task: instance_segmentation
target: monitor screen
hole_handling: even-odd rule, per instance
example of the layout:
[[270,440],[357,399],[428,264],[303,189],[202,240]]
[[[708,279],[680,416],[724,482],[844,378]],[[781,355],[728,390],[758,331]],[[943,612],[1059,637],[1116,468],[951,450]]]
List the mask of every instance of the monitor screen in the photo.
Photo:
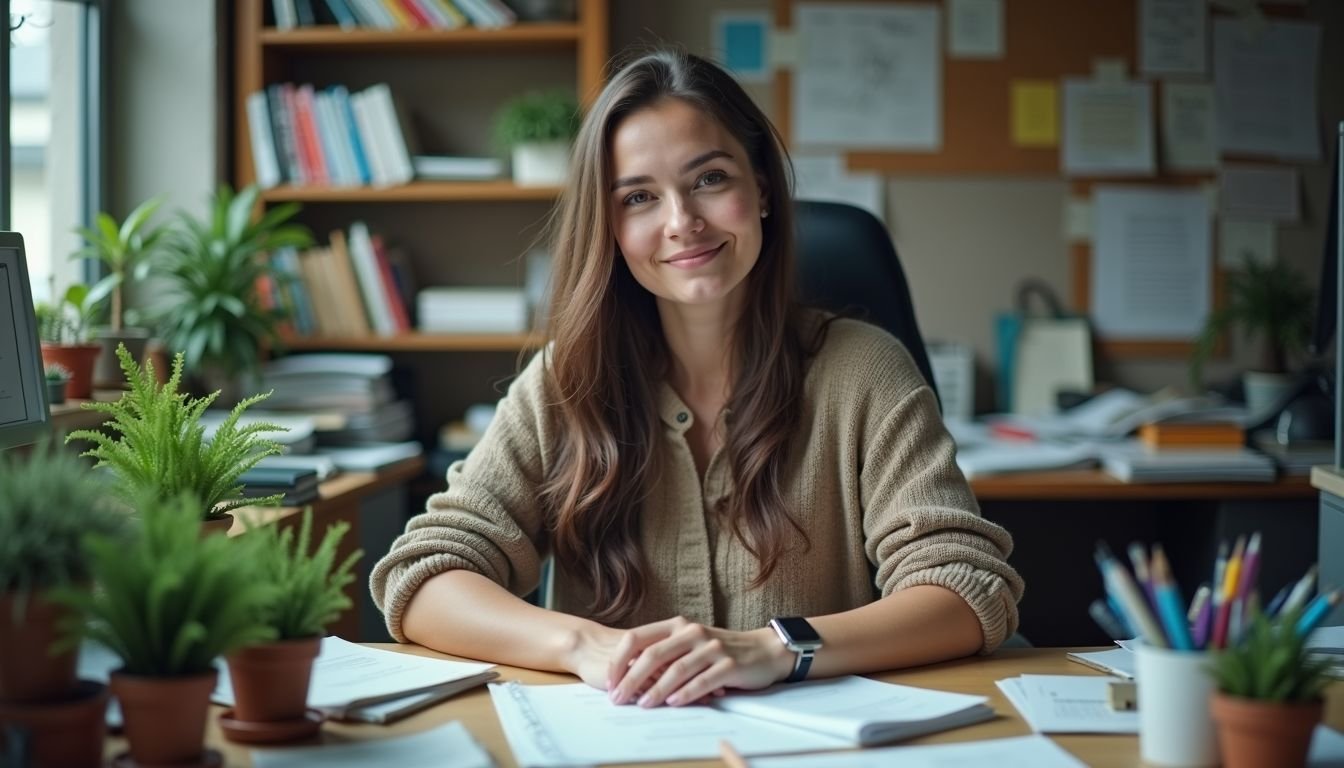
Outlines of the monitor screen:
[[47,433],[50,419],[46,397],[44,372],[39,349],[37,326],[22,239],[17,233],[0,232],[0,450],[33,442]]

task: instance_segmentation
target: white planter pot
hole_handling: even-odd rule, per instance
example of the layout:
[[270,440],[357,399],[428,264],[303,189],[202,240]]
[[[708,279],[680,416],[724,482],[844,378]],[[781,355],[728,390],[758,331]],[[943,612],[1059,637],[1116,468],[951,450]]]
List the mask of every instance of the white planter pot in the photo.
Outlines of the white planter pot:
[[566,178],[569,158],[569,143],[564,141],[517,144],[512,150],[512,170],[515,183],[521,186],[550,186],[562,184]]
[[1252,421],[1270,414],[1266,411],[1293,386],[1294,380],[1291,376],[1284,374],[1248,371],[1243,374],[1243,386],[1248,415]]

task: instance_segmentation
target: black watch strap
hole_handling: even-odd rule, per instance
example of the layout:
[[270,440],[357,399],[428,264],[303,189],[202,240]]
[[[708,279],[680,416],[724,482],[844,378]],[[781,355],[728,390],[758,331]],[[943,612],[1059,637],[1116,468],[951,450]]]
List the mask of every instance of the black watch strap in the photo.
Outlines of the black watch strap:
[[797,651],[794,668],[791,674],[784,681],[790,683],[799,682],[806,679],[808,673],[814,657],[815,651],[811,649]]

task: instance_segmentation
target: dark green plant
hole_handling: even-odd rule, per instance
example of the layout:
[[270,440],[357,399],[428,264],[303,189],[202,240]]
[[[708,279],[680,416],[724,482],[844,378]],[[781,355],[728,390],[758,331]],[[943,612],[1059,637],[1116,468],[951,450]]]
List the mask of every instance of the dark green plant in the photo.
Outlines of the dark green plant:
[[278,524],[269,524],[249,531],[247,538],[257,537],[258,553],[254,565],[261,579],[277,589],[265,610],[266,623],[276,631],[278,640],[306,638],[322,635],[326,627],[353,604],[343,591],[356,578],[351,570],[362,554],[358,549],[336,564],[337,548],[350,527],[345,521],[329,526],[316,548],[311,549],[312,511],[305,508],[296,540],[294,528],[288,527],[280,533]]
[[1264,265],[1246,256],[1240,269],[1227,275],[1224,305],[1209,315],[1190,358],[1189,371],[1191,385],[1197,389],[1202,388],[1204,366],[1223,334],[1235,327],[1250,336],[1262,336],[1266,344],[1262,371],[1281,374],[1287,370],[1289,357],[1306,348],[1313,322],[1312,290],[1306,279],[1296,270],[1280,259]]
[[265,307],[257,288],[259,278],[277,276],[266,254],[283,247],[306,248],[314,242],[308,228],[289,222],[301,208],[292,202],[276,206],[255,219],[260,189],[251,185],[236,195],[223,184],[212,197],[208,219],[201,221],[184,212],[162,242],[162,246],[151,262],[157,275],[164,277],[170,296],[155,317],[162,337],[170,349],[184,355],[186,367],[196,375],[211,367],[226,375],[253,372],[258,368],[260,351],[266,345],[279,346],[278,324],[285,316],[284,309]]
[[1272,619],[1258,613],[1238,643],[1214,656],[1212,669],[1218,689],[1225,694],[1241,698],[1287,703],[1313,701],[1321,698],[1324,688],[1330,681],[1330,660],[1311,657],[1305,639],[1295,631],[1300,612],[1292,611]]
[[74,454],[43,441],[26,458],[14,453],[0,453],[0,592],[13,592],[25,597],[30,593],[64,584],[86,582],[90,576],[81,544],[87,533],[113,535],[122,529],[125,515],[110,503],[103,483]]
[[97,459],[97,465],[110,467],[117,479],[116,491],[130,503],[150,495],[160,499],[173,499],[186,492],[203,503],[197,520],[223,517],[225,513],[242,506],[278,504],[283,495],[243,499],[240,476],[266,456],[281,452],[279,444],[261,435],[286,428],[264,422],[239,426],[240,417],[249,407],[269,397],[269,393],[254,395],[236,405],[208,442],[200,418],[219,392],[195,399],[180,390],[184,355],[175,355],[171,376],[160,388],[150,361],[140,368],[123,345],[118,344],[117,357],[131,387],[117,402],[88,402],[82,407],[108,415],[107,432],[83,429],[70,433],[65,440],[88,440],[94,445],[82,455]]
[[577,134],[581,119],[579,107],[573,95],[562,90],[543,92],[528,92],[505,103],[495,118],[494,139],[501,148],[507,149],[521,143],[568,140]]
[[261,617],[274,589],[260,579],[250,560],[255,548],[245,537],[201,536],[197,522],[201,501],[186,494],[169,499],[150,497],[136,502],[140,524],[124,539],[93,536],[86,543],[90,570],[98,588],[90,592],[59,590],[53,596],[89,618],[81,627],[72,627],[71,645],[82,635],[103,644],[122,659],[126,674],[165,677],[199,674],[213,670],[213,659],[241,647],[271,640],[275,633]]
[[155,198],[142,203],[128,215],[125,221],[119,224],[106,212],[98,213],[94,228],[80,227],[75,230],[86,242],[71,258],[94,258],[106,265],[109,273],[95,284],[91,291],[111,294],[110,325],[114,332],[121,332],[126,314],[123,299],[123,288],[131,278],[142,279],[149,270],[148,258],[155,252],[166,231],[159,227],[147,227],[149,219],[161,205],[162,199]]

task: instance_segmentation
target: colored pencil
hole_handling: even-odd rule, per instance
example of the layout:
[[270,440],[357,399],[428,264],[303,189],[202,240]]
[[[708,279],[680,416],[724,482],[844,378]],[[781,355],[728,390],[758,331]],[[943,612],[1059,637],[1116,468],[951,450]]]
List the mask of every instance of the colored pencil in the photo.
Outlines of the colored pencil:
[[1323,592],[1317,596],[1303,613],[1296,626],[1297,635],[1306,636],[1313,632],[1340,601],[1340,590],[1336,589],[1329,592]]
[[1157,611],[1171,646],[1177,650],[1194,650],[1187,620],[1183,612],[1182,601],[1179,591],[1170,574],[1170,567],[1163,550],[1160,545],[1154,545],[1150,564],[1153,588]]
[[1317,574],[1317,566],[1313,564],[1295,586],[1281,607],[1280,612],[1285,613],[1302,609],[1310,598]]

